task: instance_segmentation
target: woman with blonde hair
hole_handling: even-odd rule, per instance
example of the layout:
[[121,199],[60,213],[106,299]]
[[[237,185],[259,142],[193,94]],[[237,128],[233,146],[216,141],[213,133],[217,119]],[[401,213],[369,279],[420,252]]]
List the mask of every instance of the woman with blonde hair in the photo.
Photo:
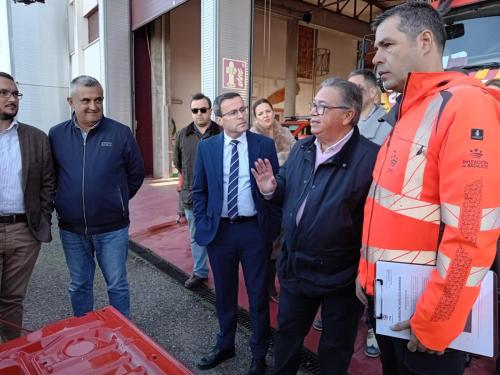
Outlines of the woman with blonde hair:
[[[253,112],[255,120],[250,131],[272,138],[275,142],[279,165],[282,166],[288,158],[291,149],[296,141],[290,131],[286,128],[281,126],[275,118],[275,113],[272,105],[269,100],[262,98],[256,101],[253,105]],[[273,244],[273,250],[271,256],[271,260],[269,286],[269,291],[270,299],[277,303],[279,297],[277,292],[275,283],[276,273],[276,259],[282,246],[283,240],[282,232]]]

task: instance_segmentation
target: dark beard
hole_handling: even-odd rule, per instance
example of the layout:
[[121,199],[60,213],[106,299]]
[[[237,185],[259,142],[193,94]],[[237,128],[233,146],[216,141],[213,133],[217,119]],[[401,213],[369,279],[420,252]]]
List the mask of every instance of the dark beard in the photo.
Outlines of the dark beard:
[[17,114],[17,110],[15,113],[16,114],[12,114],[0,113],[0,119],[1,121],[8,120],[13,120]]

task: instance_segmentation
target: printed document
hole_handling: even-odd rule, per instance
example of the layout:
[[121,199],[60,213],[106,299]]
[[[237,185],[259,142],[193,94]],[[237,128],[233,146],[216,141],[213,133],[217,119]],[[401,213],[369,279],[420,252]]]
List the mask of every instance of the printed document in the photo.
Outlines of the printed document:
[[[410,334],[409,330],[401,331],[393,331],[389,328],[396,323],[410,319],[415,310],[416,304],[428,281],[435,266],[379,261],[376,264],[375,297],[376,333],[409,340]],[[497,339],[496,318],[497,297],[496,288],[496,276],[492,271],[488,271],[481,284],[480,293],[470,313],[463,332],[451,343],[450,348],[485,356],[492,357],[496,354]]]

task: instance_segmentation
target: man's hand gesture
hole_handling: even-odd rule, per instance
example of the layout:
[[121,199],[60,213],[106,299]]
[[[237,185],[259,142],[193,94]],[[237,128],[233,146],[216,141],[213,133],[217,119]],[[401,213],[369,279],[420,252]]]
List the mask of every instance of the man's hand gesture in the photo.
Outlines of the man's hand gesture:
[[255,179],[261,194],[265,195],[272,194],[276,190],[277,184],[270,161],[267,159],[262,160],[260,158],[255,161],[255,168],[251,168],[251,172]]

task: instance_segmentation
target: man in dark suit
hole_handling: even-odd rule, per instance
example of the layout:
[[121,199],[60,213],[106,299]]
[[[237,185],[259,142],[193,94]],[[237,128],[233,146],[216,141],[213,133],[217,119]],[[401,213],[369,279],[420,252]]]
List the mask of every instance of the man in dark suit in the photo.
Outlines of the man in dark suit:
[[274,142],[269,138],[248,132],[248,119],[247,108],[239,94],[231,92],[218,96],[215,100],[213,109],[217,122],[224,130],[221,134],[199,142],[192,193],[196,230],[195,239],[198,244],[206,246],[214,277],[216,296],[216,307],[220,328],[215,348],[202,359],[197,366],[201,369],[211,369],[221,362],[235,356],[234,344],[237,322],[238,269],[241,262],[249,298],[250,316],[253,332],[250,342],[253,358],[252,364],[248,374],[263,374],[265,370],[265,357],[268,347],[270,329],[269,320],[268,289],[269,265],[271,242],[278,234],[280,227],[281,211],[264,204],[259,196],[255,181],[250,172],[250,168],[258,158],[269,160],[275,174],[279,168]]
[[0,343],[19,337],[23,316],[23,303],[30,277],[40,250],[41,242],[51,242],[51,218],[55,185],[54,171],[48,138],[41,130],[18,122],[15,118],[18,112],[19,100],[22,96],[18,89],[13,77],[6,73],[0,71],[0,320]]
[[320,305],[323,328],[318,350],[320,373],[326,375],[346,375],[353,352],[359,318],[363,307],[355,295],[355,280],[358,266],[361,241],[364,205],[372,179],[371,175],[379,147],[360,135],[356,125],[360,115],[362,103],[362,94],[356,84],[337,78],[329,78],[323,82],[310,107],[312,137],[298,141],[276,179],[267,161],[259,160],[252,171],[261,192],[271,205],[283,207],[284,245],[279,260],[278,272],[281,289],[279,302],[278,327],[274,342],[274,375],[288,375],[297,373],[304,339],[308,332]]

